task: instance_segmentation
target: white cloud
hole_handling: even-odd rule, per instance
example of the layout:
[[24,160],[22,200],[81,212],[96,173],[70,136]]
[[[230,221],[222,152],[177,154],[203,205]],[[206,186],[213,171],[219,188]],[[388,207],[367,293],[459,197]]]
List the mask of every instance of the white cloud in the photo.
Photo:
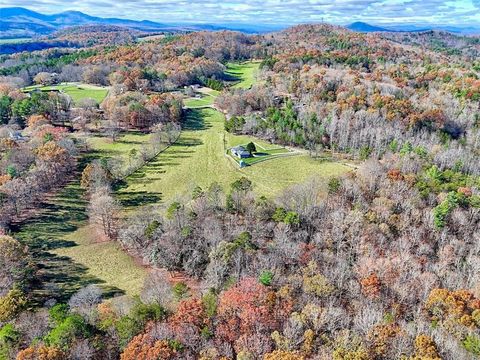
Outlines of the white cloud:
[[334,0],[263,0],[231,0],[224,1],[202,0],[193,1],[159,0],[133,0],[129,1],[107,0],[87,0],[79,2],[69,2],[61,0],[0,0],[0,6],[24,6],[40,12],[51,13],[69,10],[79,10],[94,16],[145,19],[167,23],[180,22],[201,22],[218,23],[237,22],[289,24],[325,20],[336,23],[343,24],[361,20],[379,24],[386,23],[401,23],[471,25],[480,25],[480,0]]

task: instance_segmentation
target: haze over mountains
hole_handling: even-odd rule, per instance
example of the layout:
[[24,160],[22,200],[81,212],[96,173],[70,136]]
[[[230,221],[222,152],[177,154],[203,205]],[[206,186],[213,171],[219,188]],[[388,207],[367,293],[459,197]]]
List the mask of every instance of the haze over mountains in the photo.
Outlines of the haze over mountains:
[[[52,15],[43,14],[21,7],[0,8],[0,38],[14,38],[47,35],[65,27],[92,24],[97,24],[123,26],[142,31],[203,30],[220,30],[224,29],[237,30],[249,33],[258,33],[274,31],[285,27],[285,25],[251,24],[234,23],[218,24],[194,24],[162,23],[145,20],[140,21],[127,19],[94,17],[78,11],[68,11]],[[377,26],[362,22],[354,22],[346,27],[354,31],[367,32],[384,31],[388,32],[409,31],[421,31],[435,29],[461,33],[480,33],[480,27],[470,26],[466,27],[440,26],[399,25]]]
[[138,30],[147,31],[182,30],[214,30],[229,29],[247,32],[263,32],[277,30],[278,26],[253,25],[235,24],[224,25],[208,24],[167,24],[145,20],[139,21],[126,19],[112,18],[106,18],[91,16],[78,11],[68,11],[50,15],[42,14],[22,7],[0,8],[0,38],[27,37],[46,35],[65,27],[92,24],[112,25],[123,26]]
[[432,30],[440,30],[457,33],[467,34],[471,34],[480,33],[480,27],[470,26],[429,26],[407,25],[401,25],[379,26],[372,25],[364,22],[354,22],[347,26],[348,29],[359,32],[418,32]]

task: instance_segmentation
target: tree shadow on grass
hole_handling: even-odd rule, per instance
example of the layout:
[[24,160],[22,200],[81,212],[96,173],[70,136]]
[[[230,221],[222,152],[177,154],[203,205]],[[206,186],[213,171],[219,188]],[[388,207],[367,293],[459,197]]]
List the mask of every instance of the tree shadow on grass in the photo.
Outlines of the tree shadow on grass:
[[228,82],[240,82],[242,79],[241,74],[242,76],[241,72],[237,72],[234,70],[229,70],[226,72],[224,72],[223,76],[223,80],[227,81]]
[[140,207],[157,203],[161,201],[161,193],[155,193],[143,191],[131,191],[127,192],[120,192],[117,197],[119,201],[123,207],[132,208]]
[[205,130],[211,127],[211,125],[210,124],[206,124],[204,120],[204,116],[202,114],[202,110],[200,109],[188,109],[187,111],[186,118],[185,122],[184,122],[182,127],[184,130],[188,130],[192,131],[197,130]]
[[54,299],[63,302],[68,300],[80,288],[89,284],[99,284],[104,290],[104,296],[109,297],[124,294],[124,290],[104,285],[104,281],[88,274],[88,268],[68,257],[52,253],[53,250],[77,246],[76,242],[66,239],[66,237],[85,225],[87,220],[86,207],[86,202],[83,197],[83,192],[78,183],[74,182],[68,185],[54,198],[45,201],[41,204],[39,212],[33,217],[18,224],[12,224],[12,230],[16,238],[29,247],[37,270],[35,280],[32,284],[32,306],[42,306],[47,299]]

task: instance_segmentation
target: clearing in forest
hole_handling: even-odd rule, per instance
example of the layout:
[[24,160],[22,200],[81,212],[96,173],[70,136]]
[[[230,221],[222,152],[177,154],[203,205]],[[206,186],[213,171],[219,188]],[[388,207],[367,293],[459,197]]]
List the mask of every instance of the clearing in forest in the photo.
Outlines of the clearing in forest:
[[230,80],[236,82],[232,87],[234,88],[247,89],[251,88],[256,82],[256,75],[258,71],[260,63],[259,61],[247,61],[249,62],[237,63],[228,63],[226,73]]
[[136,206],[160,202],[168,202],[183,195],[190,194],[196,185],[206,188],[213,182],[217,182],[226,188],[235,180],[243,176],[248,177],[252,182],[256,193],[260,195],[275,196],[288,186],[301,182],[312,176],[317,176],[326,179],[349,171],[349,167],[333,162],[328,162],[311,159],[307,154],[274,159],[241,169],[226,152],[229,147],[253,141],[266,148],[273,146],[253,137],[229,134],[224,132],[224,115],[213,109],[205,108],[189,110],[187,121],[178,141],[141,169],[127,178],[125,187],[119,189],[118,194],[124,206]]
[[134,295],[138,294],[143,284],[143,280],[146,275],[146,269],[137,265],[134,259],[121,249],[118,243],[110,241],[104,242],[98,231],[88,225],[87,202],[78,177],[70,183],[60,192],[48,198],[42,203],[40,212],[31,218],[13,227],[14,236],[27,245],[33,253],[38,267],[39,282],[35,284],[33,291],[35,301],[41,304],[46,300],[53,297],[65,301],[80,288],[93,283],[98,284],[103,288],[107,295]]
[[104,87],[87,84],[75,83],[61,83],[63,84],[52,85],[50,86],[36,85],[23,88],[23,92],[30,92],[35,90],[46,91],[46,92],[53,91],[57,91],[65,93],[71,97],[74,103],[79,103],[77,102],[83,99],[89,98],[93,99],[99,104],[104,100],[108,93],[108,88]]

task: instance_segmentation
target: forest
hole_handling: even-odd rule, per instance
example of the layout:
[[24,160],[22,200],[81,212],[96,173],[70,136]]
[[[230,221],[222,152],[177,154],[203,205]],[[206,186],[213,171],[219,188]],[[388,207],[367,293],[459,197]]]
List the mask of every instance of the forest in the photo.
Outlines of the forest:
[[[141,31],[112,26],[88,25],[64,29],[50,36],[39,50],[20,44],[8,45],[15,49],[0,56],[0,359],[37,360],[85,359],[320,360],[400,360],[478,359],[480,350],[480,38],[439,31],[384,33],[359,33],[328,24],[297,25],[274,33],[249,35],[234,31],[163,33],[148,37]],[[245,144],[280,149],[293,155],[249,164],[244,169],[228,159],[228,148]]]

